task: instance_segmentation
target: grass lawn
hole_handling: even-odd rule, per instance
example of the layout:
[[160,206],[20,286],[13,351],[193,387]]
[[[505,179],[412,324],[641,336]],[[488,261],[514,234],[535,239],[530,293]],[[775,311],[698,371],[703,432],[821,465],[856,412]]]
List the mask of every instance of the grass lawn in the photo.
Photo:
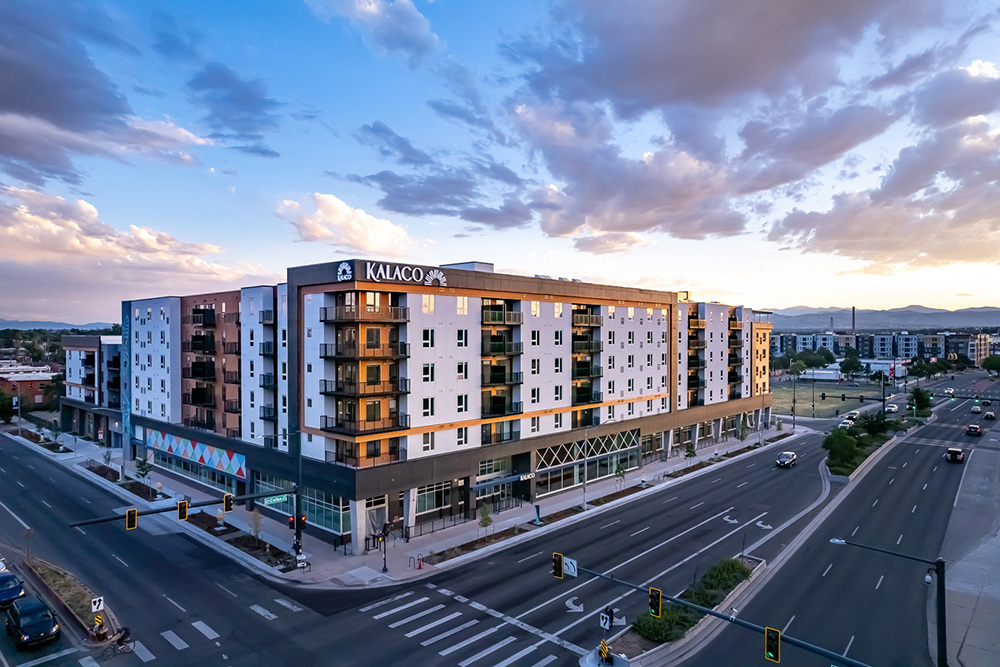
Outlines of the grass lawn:
[[[863,380],[858,387],[849,387],[828,382],[815,382],[815,417],[820,418],[831,417],[864,407],[870,398],[881,397],[881,391],[876,383],[868,386]],[[772,410],[775,414],[784,416],[786,423],[790,417],[793,397],[793,382],[788,382],[772,383],[771,388],[774,401]],[[795,393],[797,416],[806,417],[813,417],[813,383],[807,380],[799,380],[795,385]],[[867,399],[864,403],[849,397],[863,395]],[[840,394],[847,394],[847,401],[840,401]],[[821,395],[824,391],[828,396],[822,401]]]

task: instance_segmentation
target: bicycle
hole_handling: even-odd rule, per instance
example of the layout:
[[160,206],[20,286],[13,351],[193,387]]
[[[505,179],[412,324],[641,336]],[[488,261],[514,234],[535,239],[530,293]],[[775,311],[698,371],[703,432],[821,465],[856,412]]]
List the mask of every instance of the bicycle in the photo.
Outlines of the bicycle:
[[108,646],[104,651],[102,655],[103,659],[107,660],[112,658],[118,653],[131,653],[135,647],[135,641],[127,627],[121,629],[112,640]]

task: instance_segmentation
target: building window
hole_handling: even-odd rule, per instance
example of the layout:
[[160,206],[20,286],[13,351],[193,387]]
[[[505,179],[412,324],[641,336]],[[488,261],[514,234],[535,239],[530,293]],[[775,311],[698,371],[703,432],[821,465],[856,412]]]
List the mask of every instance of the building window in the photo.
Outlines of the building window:
[[632,416],[634,413],[634,403],[628,403],[627,412],[627,416]]
[[423,443],[422,444],[423,451],[430,451],[434,449],[434,432],[423,433],[422,439]]
[[653,387],[653,378],[651,377],[647,377],[647,389],[652,389]]
[[554,429],[561,429],[562,427],[563,415],[560,413],[554,415]]
[[434,329],[423,329],[422,336],[422,346],[425,348],[434,348]]
[[648,343],[652,344],[653,340],[653,332],[648,330],[647,335],[647,343]]
[[653,363],[653,358],[652,354],[647,354],[646,360],[646,364],[648,367],[652,367]]
[[532,330],[530,336],[531,346],[536,346],[540,345],[540,330]]
[[531,317],[538,318],[540,315],[540,301],[531,301],[530,307],[531,313]]
[[464,413],[468,411],[468,395],[459,395],[457,398],[457,409],[458,413]]
[[468,427],[462,427],[457,429],[457,445],[464,445],[468,443]]
[[555,362],[554,368],[556,373],[561,373],[563,369],[563,358],[557,358],[553,361]]
[[377,458],[381,456],[381,440],[374,440],[366,443],[366,457],[370,459]]
[[627,391],[629,392],[633,392],[634,390],[634,378],[629,378],[627,381]]
[[563,314],[563,303],[554,303],[554,317],[561,318]]
[[554,396],[556,401],[561,401],[563,396],[563,388],[561,385],[557,385],[554,389]]
[[468,379],[468,362],[457,362],[457,380],[463,380]]
[[307,398],[307,407],[311,408],[312,406],[312,398]]
[[615,315],[616,310],[615,306],[609,306],[608,308],[608,312],[609,318],[613,318]]
[[531,369],[531,375],[535,375],[539,374],[540,370],[540,359],[531,359],[530,367]]
[[665,331],[661,332],[661,343],[667,343],[667,333],[668,332]]
[[434,295],[424,294],[426,295],[422,295],[422,312],[425,314],[434,314]]
[[468,347],[468,330],[464,329],[457,330],[457,347],[462,348]]
[[629,368],[633,368],[634,366],[634,355],[628,355],[627,358],[627,367]]
[[537,417],[531,417],[530,422],[530,433],[537,433],[540,429],[540,418],[536,416]]
[[609,355],[608,359],[608,363],[609,369],[615,369],[616,365],[615,364],[615,359],[614,355]]
[[668,354],[664,353],[662,354],[661,355],[661,364],[666,365],[667,363],[667,355]]
[[434,364],[423,364],[423,374],[422,378],[423,382],[434,382]]
[[665,375],[661,376],[661,386],[666,388],[667,384],[667,377],[668,376]]
[[609,394],[613,394],[615,390],[615,384],[613,380],[610,380],[608,384],[608,390]]
[[668,398],[665,397],[661,398],[661,402],[660,409],[664,411],[667,410],[667,399]]
[[646,408],[647,412],[652,412],[653,408],[653,403],[652,399],[648,399],[646,403]]
[[537,404],[540,399],[540,388],[532,388],[530,393],[531,399],[531,404]]
[[629,345],[635,344],[634,343],[634,331],[628,331],[627,334],[627,341]]
[[560,330],[554,332],[554,337],[555,345],[562,345],[563,339],[563,332]]
[[607,419],[609,420],[613,420],[615,416],[615,412],[614,408],[615,406],[611,405],[613,406],[608,406],[607,413]]
[[464,296],[459,296],[461,297],[457,297],[457,315],[468,315],[468,297]]
[[608,331],[608,341],[609,345],[614,345],[615,343],[615,332],[613,331]]
[[424,398],[422,402],[423,404],[423,413],[422,413],[424,417],[429,417],[434,415],[434,400],[433,396],[428,398]]
[[628,310],[628,320],[632,320],[634,316],[634,307],[628,307],[627,312]]

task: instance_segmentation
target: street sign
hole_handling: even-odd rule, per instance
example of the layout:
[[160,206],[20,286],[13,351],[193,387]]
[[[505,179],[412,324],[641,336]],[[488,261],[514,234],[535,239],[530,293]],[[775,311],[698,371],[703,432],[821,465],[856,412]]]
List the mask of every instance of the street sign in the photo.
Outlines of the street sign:
[[611,626],[611,616],[606,610],[600,613],[600,626],[605,630],[610,630]]
[[288,494],[284,495],[268,497],[264,499],[264,505],[272,505],[282,503],[288,500]]
[[98,597],[92,598],[91,603],[92,613],[96,613],[105,610],[103,595]]
[[578,565],[575,559],[568,558],[564,556],[563,559],[563,574],[567,576],[578,577]]

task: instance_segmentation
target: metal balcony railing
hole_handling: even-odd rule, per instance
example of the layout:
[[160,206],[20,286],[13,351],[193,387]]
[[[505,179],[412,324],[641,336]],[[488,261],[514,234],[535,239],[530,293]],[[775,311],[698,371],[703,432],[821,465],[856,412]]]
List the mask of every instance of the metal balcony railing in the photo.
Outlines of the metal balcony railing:
[[277,411],[275,406],[271,405],[260,406],[260,417],[262,420],[275,421],[277,420]]
[[488,418],[508,416],[522,413],[522,402],[507,402],[494,402],[483,405],[481,413],[482,418]]
[[576,391],[578,392],[573,392],[571,404],[575,406],[602,402],[602,392],[598,391]]
[[320,394],[327,395],[366,396],[384,394],[410,393],[410,381],[406,377],[398,379],[375,383],[320,380]]
[[602,317],[599,315],[584,313],[574,313],[572,319],[573,326],[598,327],[602,325]]
[[573,341],[572,346],[572,353],[596,353],[602,351],[602,341],[590,340],[592,341]]
[[224,403],[224,411],[228,413],[235,414],[241,414],[241,404],[240,400],[226,400]]
[[523,380],[523,372],[506,372],[502,371],[493,371],[483,374],[481,380],[481,386],[486,387],[510,385],[522,384]]
[[264,374],[261,374],[259,378],[259,386],[264,389],[273,389],[277,386],[276,381],[275,375],[272,373],[268,373]]
[[482,356],[509,356],[522,354],[523,346],[522,342],[490,341],[483,341],[482,346]]
[[595,365],[581,365],[577,366],[573,366],[571,373],[572,379],[591,378],[602,377],[602,367]]
[[320,321],[326,323],[360,321],[398,322],[409,322],[409,308],[394,306],[379,307],[357,306],[337,306],[335,307],[324,307],[320,309]]
[[259,324],[274,324],[274,310],[261,310],[259,313]]
[[356,433],[371,432],[409,428],[410,422],[409,415],[405,414],[398,415],[382,419],[372,420],[350,420],[322,415],[320,429],[324,431],[352,434]]

